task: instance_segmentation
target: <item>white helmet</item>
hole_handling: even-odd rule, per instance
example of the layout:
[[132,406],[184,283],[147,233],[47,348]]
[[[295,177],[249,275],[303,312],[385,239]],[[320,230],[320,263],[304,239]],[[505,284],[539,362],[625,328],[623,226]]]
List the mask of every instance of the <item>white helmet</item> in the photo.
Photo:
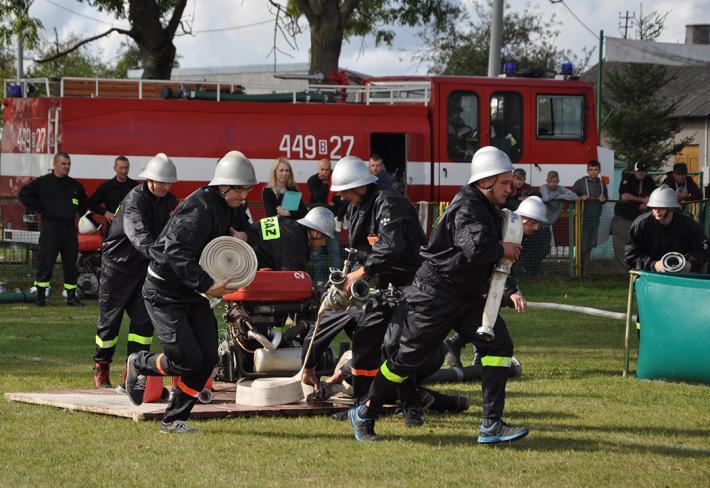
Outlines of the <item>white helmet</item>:
[[175,183],[177,180],[177,171],[175,166],[171,159],[164,153],[158,153],[148,161],[147,165],[139,175],[139,178],[147,179],[164,183]]
[[96,233],[100,229],[100,225],[97,224],[90,215],[90,211],[88,211],[79,219],[78,226],[78,230],[80,234],[91,234]]
[[671,188],[665,184],[651,192],[647,206],[649,208],[680,208],[681,206],[678,201],[676,192]]
[[471,175],[467,184],[473,183],[482,179],[508,172],[512,172],[514,168],[507,154],[494,146],[485,146],[477,151],[473,156],[471,164]]
[[526,218],[533,219],[541,223],[547,223],[547,210],[545,205],[539,196],[529,196],[523,200],[515,211],[519,215]]
[[234,185],[245,186],[251,186],[257,184],[254,167],[248,158],[242,152],[234,150],[227,153],[219,160],[216,166],[213,179],[209,182],[209,186],[225,185],[230,186]]
[[357,156],[347,156],[340,159],[336,164],[331,177],[331,191],[337,192],[368,185],[378,181],[377,177],[371,174],[367,164]]
[[297,220],[297,222],[304,226],[317,231],[332,239],[335,234],[335,216],[331,211],[324,207],[314,207],[302,218]]

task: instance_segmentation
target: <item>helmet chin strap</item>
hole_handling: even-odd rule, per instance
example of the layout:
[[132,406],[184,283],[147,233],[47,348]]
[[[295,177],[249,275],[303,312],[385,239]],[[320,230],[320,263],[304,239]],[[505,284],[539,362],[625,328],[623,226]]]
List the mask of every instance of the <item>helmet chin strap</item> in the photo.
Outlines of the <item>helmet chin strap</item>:
[[479,185],[479,189],[483,190],[481,191],[489,192],[489,193],[493,190],[495,183],[497,180],[497,175],[496,175],[493,181],[489,186],[485,187],[483,187]]

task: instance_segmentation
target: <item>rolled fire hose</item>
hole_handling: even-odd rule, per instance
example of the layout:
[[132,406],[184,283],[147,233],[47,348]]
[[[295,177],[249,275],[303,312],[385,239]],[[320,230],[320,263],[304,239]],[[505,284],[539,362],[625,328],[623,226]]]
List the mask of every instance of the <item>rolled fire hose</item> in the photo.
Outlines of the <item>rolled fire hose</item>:
[[686,259],[684,255],[678,252],[667,252],[661,259],[661,263],[665,271],[669,273],[676,273],[681,272],[684,268],[686,264]]
[[[245,242],[237,238],[229,236],[222,236],[214,239],[205,246],[200,257],[199,264],[202,268],[215,282],[219,282],[231,276],[231,281],[226,285],[225,289],[234,290],[249,285],[255,278],[257,267],[257,258],[253,249]],[[212,309],[223,299],[214,297],[209,300]]]
[[[494,268],[491,278],[491,282],[484,309],[482,320],[482,325],[477,329],[476,334],[481,338],[488,341],[493,340],[495,336],[494,327],[504,292],[507,277],[510,273],[512,264],[511,260],[504,257],[499,259]],[[502,225],[503,242],[519,244],[522,242],[523,234],[523,226],[521,217],[508,209],[504,209],[503,226]]]

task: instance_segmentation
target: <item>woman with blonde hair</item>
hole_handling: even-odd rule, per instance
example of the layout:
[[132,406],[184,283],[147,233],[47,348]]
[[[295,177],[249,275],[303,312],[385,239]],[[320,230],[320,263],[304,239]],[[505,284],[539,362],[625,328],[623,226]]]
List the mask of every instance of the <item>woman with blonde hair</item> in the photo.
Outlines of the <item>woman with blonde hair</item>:
[[292,168],[288,159],[284,157],[278,157],[275,161],[272,167],[269,178],[269,184],[262,190],[262,196],[264,208],[267,216],[278,216],[296,219],[302,218],[307,214],[307,209],[301,197],[297,210],[286,210],[281,206],[283,201],[284,196],[287,191],[300,192],[295,182]]

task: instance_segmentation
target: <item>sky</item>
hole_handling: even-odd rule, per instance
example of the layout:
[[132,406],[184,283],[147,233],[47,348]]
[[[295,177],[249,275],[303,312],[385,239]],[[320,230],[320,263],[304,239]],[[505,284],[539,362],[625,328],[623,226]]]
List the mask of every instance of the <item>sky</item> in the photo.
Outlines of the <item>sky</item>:
[[[181,67],[188,68],[266,64],[274,64],[272,49],[274,33],[273,16],[269,13],[267,0],[189,0],[183,18],[191,21],[195,35],[177,37],[175,41]],[[564,0],[564,4],[553,4],[548,0],[508,0],[508,9],[522,11],[527,3],[546,16],[555,15],[560,33],[558,44],[580,55],[583,48],[589,49],[599,45],[596,36],[602,28],[606,36],[620,37],[620,17],[628,12],[638,18],[641,5],[645,14],[655,10],[661,13],[669,12],[665,29],[658,41],[678,43],[685,42],[685,24],[710,24],[710,0],[681,1],[677,0],[647,0],[641,4],[636,0]],[[416,54],[425,48],[417,35],[417,29],[400,29],[392,47],[376,46],[372,38],[354,39],[344,44],[340,60],[340,67],[374,75],[425,74],[428,66],[417,61]],[[55,27],[60,39],[65,39],[71,32],[87,37],[103,32],[113,25],[127,28],[127,24],[75,0],[35,0],[29,13],[42,21],[45,28],[43,35],[53,38]],[[303,18],[301,22],[304,33],[298,37],[295,50],[282,38],[278,39],[277,63],[308,63],[308,24]],[[101,54],[106,61],[112,61],[124,36],[113,32],[109,37],[93,43],[93,49]],[[470,4],[473,0],[461,0],[465,4]]]

